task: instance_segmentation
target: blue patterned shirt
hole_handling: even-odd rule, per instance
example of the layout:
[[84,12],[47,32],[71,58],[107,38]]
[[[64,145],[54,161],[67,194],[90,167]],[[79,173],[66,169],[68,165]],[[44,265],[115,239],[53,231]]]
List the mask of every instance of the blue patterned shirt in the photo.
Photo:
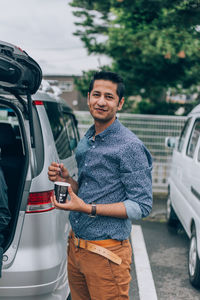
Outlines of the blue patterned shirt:
[[128,218],[127,219],[105,216],[97,216],[93,218],[84,213],[78,212],[70,212],[70,222],[73,230],[78,237],[89,240],[113,239],[122,240],[129,238],[131,230],[131,219],[139,219],[146,216],[150,213],[152,206],[152,179],[151,175],[152,165],[152,159],[149,152],[141,141],[129,129],[125,127],[116,119],[111,125],[102,132],[95,136],[95,140],[92,139],[95,132],[95,128],[93,124],[79,143],[76,152],[76,157],[78,168],[78,183],[79,185],[78,196],[87,203],[104,204],[123,202],[125,206]]

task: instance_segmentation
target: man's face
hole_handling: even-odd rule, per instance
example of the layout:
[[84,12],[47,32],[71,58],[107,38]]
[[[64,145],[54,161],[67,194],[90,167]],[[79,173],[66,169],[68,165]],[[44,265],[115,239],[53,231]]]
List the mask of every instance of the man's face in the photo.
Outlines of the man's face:
[[121,110],[122,107],[124,102],[124,98],[121,99],[120,104],[119,101],[119,97],[117,94],[117,84],[114,83],[108,80],[95,80],[93,88],[89,95],[89,92],[88,95],[88,100],[87,100],[90,112],[94,119],[94,120],[99,121],[105,123],[114,121],[116,117],[116,112]]

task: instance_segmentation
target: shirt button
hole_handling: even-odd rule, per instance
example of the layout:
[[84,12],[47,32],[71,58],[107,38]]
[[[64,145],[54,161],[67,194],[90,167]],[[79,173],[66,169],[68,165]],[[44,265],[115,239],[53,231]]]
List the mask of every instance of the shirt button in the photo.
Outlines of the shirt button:
[[75,220],[76,225],[78,222],[78,220]]
[[87,163],[85,163],[85,166],[87,166]]
[[88,183],[86,181],[85,183],[86,187]]
[[93,150],[95,147],[96,146],[92,146]]

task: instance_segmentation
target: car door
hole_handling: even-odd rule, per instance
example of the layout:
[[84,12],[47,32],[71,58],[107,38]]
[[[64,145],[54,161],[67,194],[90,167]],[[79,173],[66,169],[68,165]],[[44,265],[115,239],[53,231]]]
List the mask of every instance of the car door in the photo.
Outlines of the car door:
[[[187,174],[187,183],[184,184],[188,184],[187,185],[187,189],[185,197],[187,197],[189,204],[190,204],[191,216],[195,216],[194,218],[199,218],[200,214],[200,118],[197,118],[194,123],[188,144],[187,151],[186,149],[186,154],[188,157],[187,165],[186,166],[188,171]],[[188,222],[187,226],[190,226],[190,220],[188,220]]]
[[194,215],[194,204],[193,200],[191,196],[191,187],[194,183],[195,177],[194,168],[195,170],[195,155],[197,148],[197,144],[199,139],[200,131],[200,119],[194,119],[192,123],[189,131],[189,135],[187,137],[186,142],[181,161],[179,179],[178,178],[179,184],[178,186],[180,195],[179,199],[177,203],[178,214],[185,229],[189,233],[190,231],[190,222]]
[[181,219],[184,214],[185,210],[184,196],[183,195],[185,170],[184,166],[185,162],[185,158],[186,146],[188,139],[190,130],[192,123],[192,117],[188,118],[182,130],[178,143],[177,147],[174,149],[173,154],[171,167],[170,174],[170,191],[171,199],[172,203],[177,215]]

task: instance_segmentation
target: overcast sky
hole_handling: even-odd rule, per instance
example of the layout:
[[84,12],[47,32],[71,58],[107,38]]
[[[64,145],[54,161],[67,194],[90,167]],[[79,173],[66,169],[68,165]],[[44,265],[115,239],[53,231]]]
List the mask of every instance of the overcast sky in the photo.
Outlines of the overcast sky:
[[72,34],[76,28],[74,24],[73,24],[76,19],[72,14],[72,9],[68,4],[70,0],[0,0],[0,40],[12,43],[22,48],[39,63],[43,71],[43,74],[79,75],[83,72],[81,71],[99,67],[99,63],[104,64],[110,61],[106,58],[101,56],[88,56],[79,38]]

